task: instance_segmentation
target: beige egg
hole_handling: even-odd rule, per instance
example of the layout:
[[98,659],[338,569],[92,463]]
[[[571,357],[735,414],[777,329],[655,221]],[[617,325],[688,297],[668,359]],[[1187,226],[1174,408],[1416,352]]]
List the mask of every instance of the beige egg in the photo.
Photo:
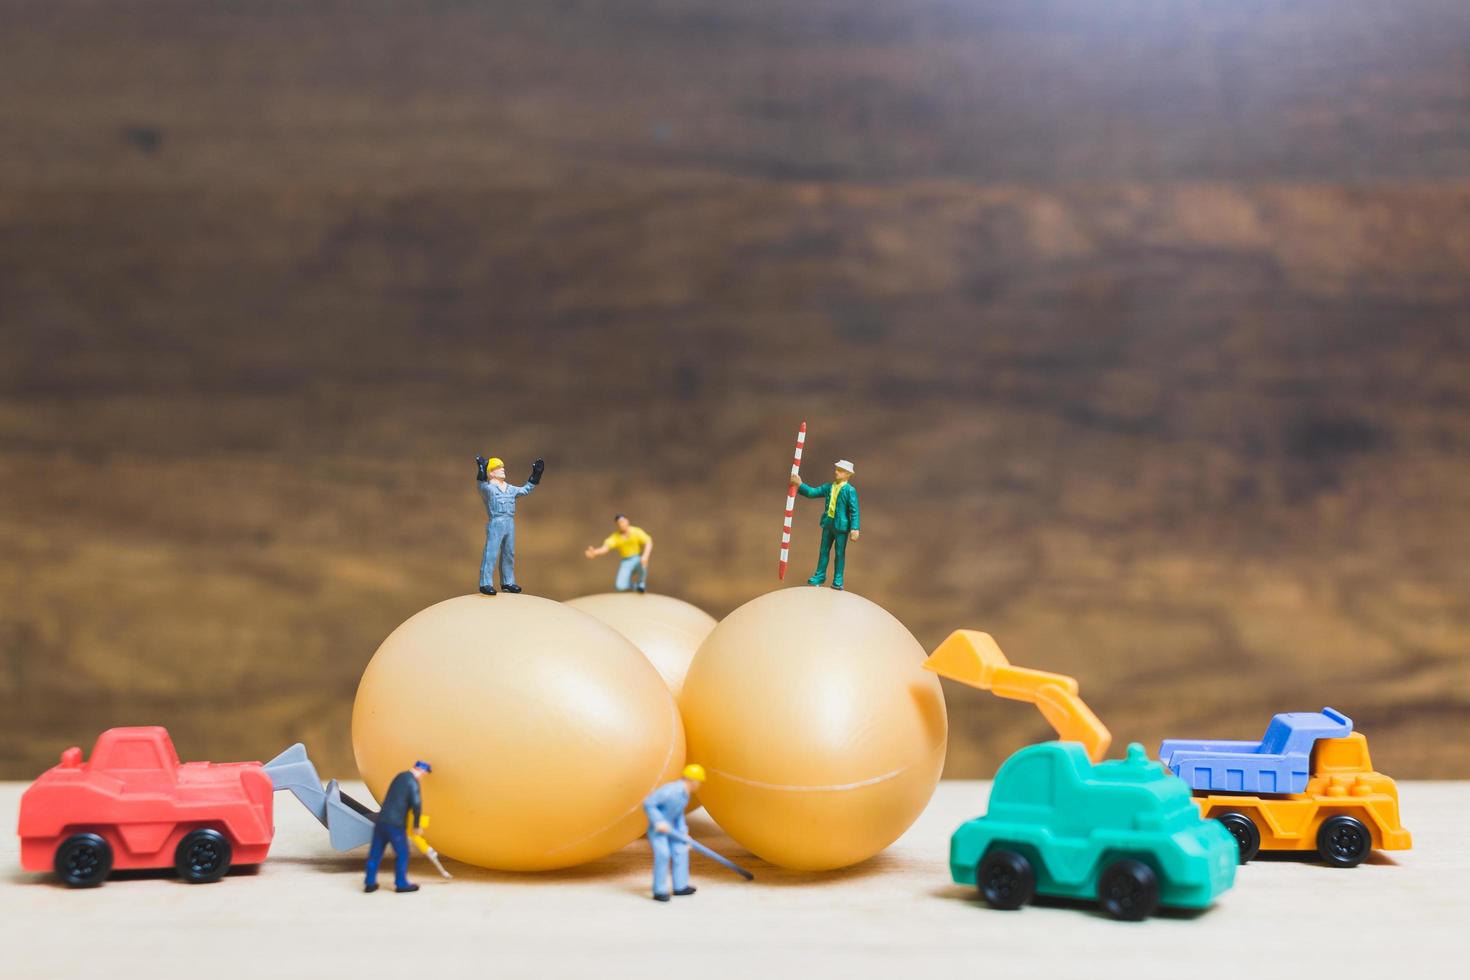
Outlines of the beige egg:
[[678,708],[659,674],[630,641],[597,619],[557,602],[531,595],[464,596],[438,603],[411,617],[384,641],[363,673],[353,710],[352,739],[359,770],[372,793],[380,800],[393,776],[421,758],[434,767],[422,784],[431,844],[449,857],[488,868],[521,871],[568,867],[611,854],[642,834],[647,826],[640,801],[656,787],[677,777],[684,762],[684,738]]
[[665,595],[614,592],[591,595],[570,600],[565,604],[589,614],[615,629],[639,648],[663,678],[676,699],[680,694],[689,665],[700,645],[717,624],[714,618],[690,603]]
[[807,871],[841,868],[870,858],[898,838],[924,809],[943,771],[948,722],[938,677],[921,668],[926,653],[909,631],[883,608],[854,594],[819,588],[788,588],[756,598],[722,620],[700,647],[686,677],[680,703],[685,722],[689,761],[703,763],[709,776],[699,795],[708,814],[743,847],[774,864]]

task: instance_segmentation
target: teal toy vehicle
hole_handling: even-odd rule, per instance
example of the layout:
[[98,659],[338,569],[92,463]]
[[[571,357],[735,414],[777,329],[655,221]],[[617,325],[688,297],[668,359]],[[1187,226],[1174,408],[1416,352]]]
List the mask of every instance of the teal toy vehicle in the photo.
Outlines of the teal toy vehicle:
[[960,825],[951,838],[950,865],[954,882],[977,887],[989,905],[1003,909],[1019,909],[1036,895],[1095,900],[1114,918],[1139,921],[1161,907],[1204,908],[1233,884],[1239,854],[1235,840],[1219,821],[1202,819],[1187,784],[1147,757],[1141,744],[1130,744],[1126,759],[1094,763],[1079,742],[1046,742],[1023,748],[1005,762],[996,775],[986,815]]

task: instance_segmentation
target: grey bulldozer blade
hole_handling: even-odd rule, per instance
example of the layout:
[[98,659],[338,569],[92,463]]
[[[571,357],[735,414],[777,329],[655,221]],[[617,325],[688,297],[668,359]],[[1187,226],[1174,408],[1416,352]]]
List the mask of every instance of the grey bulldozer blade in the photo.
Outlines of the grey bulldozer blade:
[[288,790],[328,829],[330,842],[334,849],[344,851],[367,845],[371,840],[377,812],[341,792],[337,779],[331,780],[324,788],[314,765],[311,761],[303,744],[295,743],[262,767],[272,780],[275,791]]
[[327,825],[330,841],[334,849],[343,851],[366,845],[371,841],[377,813],[341,791],[338,782],[335,778],[326,785],[326,803]]

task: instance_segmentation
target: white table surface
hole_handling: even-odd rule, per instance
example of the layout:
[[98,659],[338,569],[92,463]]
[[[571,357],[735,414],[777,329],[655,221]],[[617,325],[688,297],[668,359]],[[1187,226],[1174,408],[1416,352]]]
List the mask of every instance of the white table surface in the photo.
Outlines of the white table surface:
[[[948,879],[947,837],[959,823],[983,811],[988,783],[942,782],[928,809],[901,840],[871,861],[842,872],[811,874],[776,869],[747,855],[699,813],[690,820],[693,834],[755,870],[756,882],[746,883],[698,855],[692,865],[699,894],[663,905],[648,899],[649,854],[642,840],[591,866],[537,875],[499,874],[448,862],[456,880],[442,882],[420,856],[410,868],[422,891],[400,896],[388,888],[370,896],[361,893],[362,852],[332,852],[325,832],[291,796],[277,795],[277,838],[266,864],[212,885],[188,885],[164,874],[113,880],[98,889],[73,890],[19,870],[16,837],[0,838],[0,976],[28,980],[56,977],[377,977],[802,976],[1126,978],[1200,976],[1321,978],[1470,976],[1470,782],[1401,783],[1403,818],[1415,837],[1415,850],[1375,856],[1357,869],[1338,870],[1295,859],[1263,859],[1241,869],[1234,889],[1201,915],[1170,914],[1137,924],[1114,922],[1090,907],[1061,904],[997,913]],[[0,817],[13,829],[22,783],[0,784]]]

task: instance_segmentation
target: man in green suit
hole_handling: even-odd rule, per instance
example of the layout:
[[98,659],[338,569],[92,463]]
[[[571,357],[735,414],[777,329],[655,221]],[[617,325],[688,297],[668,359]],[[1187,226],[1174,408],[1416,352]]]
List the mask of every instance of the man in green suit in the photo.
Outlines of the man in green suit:
[[834,480],[817,487],[808,486],[793,474],[790,483],[803,497],[824,499],[825,505],[821,519],[822,537],[820,556],[815,573],[808,581],[808,585],[821,586],[825,582],[830,552],[835,548],[835,564],[832,589],[843,590],[846,547],[848,540],[858,541],[860,524],[858,494],[850,482],[854,472],[853,463],[844,459],[835,463]]

